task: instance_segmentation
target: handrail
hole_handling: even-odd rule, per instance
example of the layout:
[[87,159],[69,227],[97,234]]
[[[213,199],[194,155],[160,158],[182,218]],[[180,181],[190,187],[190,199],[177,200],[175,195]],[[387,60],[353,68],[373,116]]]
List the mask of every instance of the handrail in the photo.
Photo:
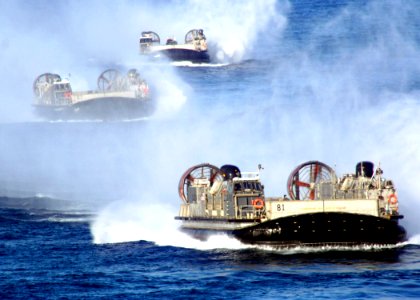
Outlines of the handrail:
[[252,205],[240,205],[242,206],[238,206],[238,211],[237,218],[242,219],[253,219],[260,218],[265,212],[265,207],[261,209],[257,209]]

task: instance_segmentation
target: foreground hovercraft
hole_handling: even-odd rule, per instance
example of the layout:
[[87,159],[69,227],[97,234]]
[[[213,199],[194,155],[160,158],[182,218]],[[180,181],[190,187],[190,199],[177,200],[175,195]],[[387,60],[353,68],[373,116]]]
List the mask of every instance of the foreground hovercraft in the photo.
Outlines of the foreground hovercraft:
[[152,31],[148,31],[142,32],[140,39],[140,54],[147,55],[157,58],[163,56],[173,61],[189,61],[195,63],[206,63],[210,61],[206,39],[202,29],[193,29],[186,33],[184,44],[178,44],[177,41],[171,38],[167,39],[166,44],[161,46],[160,42],[160,38],[158,34]]
[[114,69],[108,69],[101,73],[97,80],[98,90],[94,91],[83,91],[77,92],[73,91],[69,81],[61,78],[59,74],[45,73],[37,77],[33,84],[33,89],[35,97],[33,105],[37,114],[49,120],[121,120],[142,118],[151,115],[154,109],[154,104],[152,100],[148,83],[140,77],[136,69],[129,70],[126,76],[121,75],[119,71]]
[[179,183],[179,194],[183,202],[179,215],[175,218],[182,221],[181,230],[201,240],[206,240],[211,234],[224,233],[234,237],[244,243],[266,245],[277,247],[312,246],[392,245],[406,240],[406,231],[397,223],[403,216],[398,213],[398,198],[392,181],[382,177],[382,170],[378,167],[375,172],[373,162],[362,162],[357,164],[355,174],[346,174],[339,179],[332,168],[325,164],[317,161],[309,161],[298,166],[290,175],[287,186],[289,197],[285,196],[277,198],[264,196],[264,186],[260,183],[259,172],[242,172],[234,165],[225,165],[220,168],[209,164],[202,164],[191,167],[182,176]]

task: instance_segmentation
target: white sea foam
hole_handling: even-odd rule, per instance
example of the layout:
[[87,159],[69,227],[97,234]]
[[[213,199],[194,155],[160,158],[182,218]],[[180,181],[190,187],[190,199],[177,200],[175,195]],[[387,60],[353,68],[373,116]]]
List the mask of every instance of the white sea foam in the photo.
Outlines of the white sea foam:
[[200,68],[215,68],[227,66],[230,64],[228,63],[194,63],[190,61],[175,61],[170,63],[171,65],[179,67],[183,67]]
[[313,253],[334,252],[338,251],[353,252],[351,251],[357,252],[378,251],[390,249],[395,249],[403,246],[401,245],[374,245],[363,244],[361,245],[354,245],[350,246],[336,245],[312,246],[297,246],[278,248],[280,247],[266,246],[258,246],[255,248],[265,251],[274,252],[280,254],[288,255]]
[[178,230],[179,225],[178,221],[174,220],[175,213],[169,206],[158,204],[151,204],[131,203],[129,204],[125,201],[121,203],[113,203],[102,211],[91,225],[91,229],[94,239],[94,243],[100,244],[107,243],[117,243],[143,240],[152,241],[158,245],[163,246],[171,245],[179,247],[200,249],[204,250],[222,248],[237,249],[246,247],[236,240],[232,238],[222,235],[212,236],[209,240],[204,242],[193,238]]
[[409,239],[406,243],[406,244],[419,245],[420,245],[420,234],[417,234],[413,236],[409,238]]

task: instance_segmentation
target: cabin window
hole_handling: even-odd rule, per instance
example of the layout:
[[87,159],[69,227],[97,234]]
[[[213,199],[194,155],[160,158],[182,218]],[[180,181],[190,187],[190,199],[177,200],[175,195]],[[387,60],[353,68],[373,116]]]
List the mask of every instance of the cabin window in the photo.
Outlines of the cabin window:
[[59,91],[69,91],[70,89],[70,85],[68,84],[57,84],[56,86],[56,90]]
[[187,189],[187,196],[189,203],[197,203],[197,189],[194,187],[189,186]]
[[234,187],[234,191],[240,191],[249,190],[258,191],[262,191],[262,186],[260,182],[250,182],[244,181],[246,182],[241,182],[235,183]]
[[145,38],[147,39],[142,39],[141,38],[140,43],[151,43],[154,41],[150,38]]
[[253,197],[239,197],[237,198],[237,202],[238,206],[242,207],[245,206],[252,206],[252,202],[254,198],[255,200],[255,196],[251,196]]

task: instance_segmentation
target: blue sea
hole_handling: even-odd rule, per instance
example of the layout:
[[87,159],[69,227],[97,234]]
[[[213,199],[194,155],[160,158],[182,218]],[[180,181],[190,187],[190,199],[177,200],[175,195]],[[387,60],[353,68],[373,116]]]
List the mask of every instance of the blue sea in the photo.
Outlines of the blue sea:
[[[0,1],[0,101],[0,299],[339,299],[420,299],[420,119],[420,2],[415,0],[257,1],[45,1]],[[177,190],[179,178],[192,165],[207,162],[215,165],[236,164],[243,171],[255,171],[262,164],[261,177],[267,197],[287,194],[287,177],[298,164],[312,160],[319,160],[333,167],[338,175],[353,173],[358,161],[371,161],[384,170],[383,176],[392,179],[397,189],[403,225],[408,233],[408,241],[391,247],[331,247],[278,249],[246,245],[226,236],[214,236],[204,243],[179,232],[176,217],[181,203]],[[152,116],[135,120],[103,121],[43,120],[32,111],[32,83],[38,75],[47,72],[57,73],[69,79],[74,90],[95,89],[97,76],[107,68],[136,69],[150,82],[158,108]],[[153,30],[160,34],[162,40],[173,36],[180,42],[191,28],[203,28],[208,40],[212,63],[195,65],[187,62],[152,61],[138,54],[138,40],[142,30]]]

